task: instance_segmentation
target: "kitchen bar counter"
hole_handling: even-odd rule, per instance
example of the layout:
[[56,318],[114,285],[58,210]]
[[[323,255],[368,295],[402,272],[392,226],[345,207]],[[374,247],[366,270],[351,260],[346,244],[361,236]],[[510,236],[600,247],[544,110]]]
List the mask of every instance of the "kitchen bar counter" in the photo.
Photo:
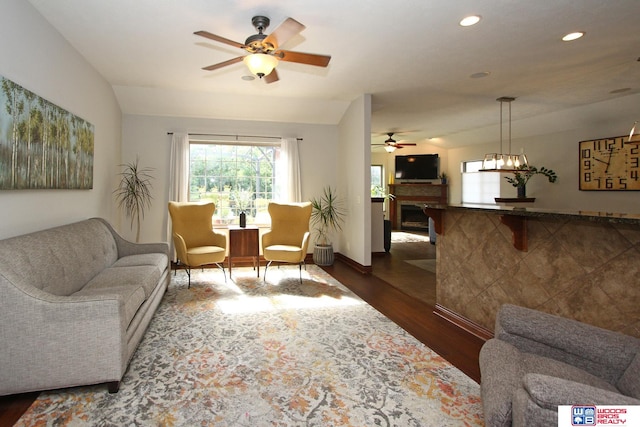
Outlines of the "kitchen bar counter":
[[608,223],[615,223],[640,224],[640,213],[619,213],[588,211],[569,211],[512,206],[500,205],[466,204],[436,205],[438,204],[424,204],[425,207],[431,209],[443,209],[460,210],[483,211],[492,212],[517,216],[532,217],[541,217],[561,219],[579,219],[597,222]]
[[497,309],[504,303],[511,303],[568,317],[608,329],[640,337],[640,214],[574,211],[560,211],[525,207],[462,204],[457,205],[427,204],[422,210],[436,222],[437,242],[436,312],[451,321],[484,337],[492,333]]

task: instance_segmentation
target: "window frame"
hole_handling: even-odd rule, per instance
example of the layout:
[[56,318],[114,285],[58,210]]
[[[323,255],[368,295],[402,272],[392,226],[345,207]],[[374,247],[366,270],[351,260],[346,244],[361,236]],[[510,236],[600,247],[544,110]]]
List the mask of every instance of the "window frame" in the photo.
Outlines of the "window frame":
[[[276,184],[276,177],[278,173],[281,146],[281,142],[243,141],[230,141],[189,139],[188,181],[188,198],[189,202],[210,201],[216,204],[216,210],[212,219],[214,227],[223,227],[239,224],[239,214],[244,210],[247,214],[247,224],[259,226],[270,224],[270,218],[267,211],[268,203],[275,199],[277,193]],[[207,197],[194,198],[193,183],[194,154],[192,149],[197,146],[230,147],[235,148],[234,155],[230,161],[225,161],[221,163],[238,164],[238,148],[270,148],[274,149],[271,162],[271,175],[266,179],[271,181],[269,191],[253,191],[259,184],[254,183],[258,175],[252,175],[253,185],[248,194],[244,190],[232,187],[226,190],[227,186],[209,191],[206,183],[210,178],[235,181],[241,178],[246,182],[247,176],[239,178],[237,167],[233,176],[219,175],[214,177],[205,173],[199,178],[204,179],[204,193]],[[255,161],[259,162],[263,161],[252,154],[251,164]],[[271,198],[255,197],[266,192]],[[216,159],[214,154],[212,162],[220,161],[220,157]],[[209,170],[205,160],[204,171]]]

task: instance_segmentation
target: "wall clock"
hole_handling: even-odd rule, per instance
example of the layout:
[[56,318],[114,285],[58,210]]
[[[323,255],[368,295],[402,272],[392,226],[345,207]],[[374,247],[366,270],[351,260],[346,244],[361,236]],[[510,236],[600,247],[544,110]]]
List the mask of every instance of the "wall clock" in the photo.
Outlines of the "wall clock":
[[579,190],[640,190],[640,143],[627,143],[628,136],[615,137],[584,141],[579,142]]

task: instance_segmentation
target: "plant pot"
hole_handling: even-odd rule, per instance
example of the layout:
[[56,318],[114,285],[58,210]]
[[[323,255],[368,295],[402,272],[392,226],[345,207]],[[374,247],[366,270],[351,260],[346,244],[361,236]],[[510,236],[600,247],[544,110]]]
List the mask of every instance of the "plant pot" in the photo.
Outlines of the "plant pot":
[[517,189],[517,197],[520,198],[526,198],[526,186],[518,186]]
[[246,215],[244,211],[242,211],[239,216],[239,225],[241,228],[245,228],[246,226]]
[[313,256],[313,260],[316,265],[323,266],[331,266],[334,262],[334,253],[332,245],[322,245],[316,244],[314,248]]

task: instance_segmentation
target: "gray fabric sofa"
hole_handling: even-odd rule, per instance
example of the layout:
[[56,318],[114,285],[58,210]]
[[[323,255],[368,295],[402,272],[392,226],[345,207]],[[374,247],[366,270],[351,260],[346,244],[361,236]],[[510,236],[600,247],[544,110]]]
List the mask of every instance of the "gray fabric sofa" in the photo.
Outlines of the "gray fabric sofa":
[[170,264],[167,243],[138,244],[125,241],[104,219],[95,218],[11,238],[0,241],[0,395],[84,385],[107,383],[110,392],[116,392],[130,360],[166,290],[170,279]]
[[495,337],[484,344],[480,352],[481,392],[486,427],[509,426],[558,426],[558,405],[640,405],[640,339],[624,335],[572,320],[513,305],[505,305],[500,308],[496,319]]

